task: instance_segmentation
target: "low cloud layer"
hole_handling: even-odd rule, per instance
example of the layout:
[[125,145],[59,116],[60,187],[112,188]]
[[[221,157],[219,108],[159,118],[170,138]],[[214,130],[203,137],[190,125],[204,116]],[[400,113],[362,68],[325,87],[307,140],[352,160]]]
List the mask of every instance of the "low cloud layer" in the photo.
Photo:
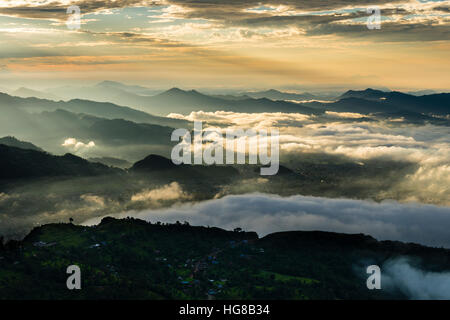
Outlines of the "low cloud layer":
[[[261,194],[227,196],[223,198],[194,204],[185,204],[172,207],[168,209],[125,212],[114,216],[121,217],[132,216],[154,222],[159,221],[164,222],[187,221],[195,225],[207,225],[230,229],[241,227],[246,230],[257,231],[260,237],[273,232],[295,230],[317,230],[347,233],[363,233],[371,235],[381,240],[396,240],[420,243],[425,245],[450,247],[450,237],[447,226],[450,225],[450,208],[431,205],[409,204],[402,204],[393,201],[378,203],[369,201],[342,199],[332,199],[316,197],[296,196],[284,198],[277,196]],[[102,218],[95,218],[84,222],[88,225],[99,223]]]
[[212,125],[221,125],[231,129],[250,128],[257,130],[264,129],[277,129],[280,133],[280,154],[299,159],[305,154],[320,153],[344,156],[359,162],[362,166],[371,159],[380,159],[409,162],[417,165],[417,170],[409,175],[391,190],[394,194],[401,193],[409,195],[402,200],[445,205],[450,205],[448,197],[450,190],[450,167],[448,163],[450,156],[450,131],[448,127],[429,124],[419,125],[408,123],[401,118],[389,119],[380,119],[372,115],[363,115],[356,113],[327,112],[324,116],[311,116],[300,114],[272,113],[254,114],[216,111],[218,112],[191,112],[185,116],[171,113],[169,117],[193,121],[202,121]]
[[446,300],[450,299],[450,272],[445,272],[441,273],[424,271],[411,265],[411,263],[405,259],[397,259],[386,263],[382,269],[382,288],[398,290],[411,299],[420,300]]
[[135,194],[131,198],[131,202],[141,202],[155,205],[165,201],[184,200],[190,198],[182,189],[180,185],[176,182],[172,182],[171,184],[155,189],[151,190],[147,189]]

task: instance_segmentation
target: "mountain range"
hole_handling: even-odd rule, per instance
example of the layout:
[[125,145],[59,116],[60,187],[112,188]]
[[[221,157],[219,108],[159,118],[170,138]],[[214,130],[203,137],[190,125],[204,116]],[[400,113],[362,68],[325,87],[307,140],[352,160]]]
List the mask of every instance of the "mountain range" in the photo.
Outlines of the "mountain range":
[[[319,114],[325,111],[350,112],[357,112],[365,114],[376,113],[411,112],[421,114],[431,114],[444,115],[448,114],[450,107],[450,93],[419,95],[408,94],[395,91],[385,91],[370,89],[359,91],[349,90],[332,101],[325,103],[318,101],[296,103],[292,101],[318,100],[319,97],[307,93],[301,94],[281,92],[273,89],[260,92],[247,92],[240,95],[209,95],[193,90],[188,91],[175,88],[153,95],[149,95],[154,92],[138,86],[128,86],[114,82],[105,81],[93,87],[109,91],[104,95],[111,98],[118,90],[122,99],[121,104],[136,108],[140,111],[127,107],[120,106],[114,103],[100,102],[80,99],[79,97],[86,94],[86,90],[79,91],[71,89],[76,98],[66,102],[32,98],[21,99],[4,94],[0,94],[0,105],[6,104],[13,105],[32,112],[62,109],[77,113],[84,113],[111,119],[121,118],[126,120],[178,127],[184,123],[180,120],[163,117],[170,113],[188,114],[193,111],[225,111],[255,113],[268,112],[277,112],[313,114]],[[101,102],[100,97],[90,97]],[[134,101],[129,100],[129,96],[133,96]],[[148,95],[139,95],[144,93]]]

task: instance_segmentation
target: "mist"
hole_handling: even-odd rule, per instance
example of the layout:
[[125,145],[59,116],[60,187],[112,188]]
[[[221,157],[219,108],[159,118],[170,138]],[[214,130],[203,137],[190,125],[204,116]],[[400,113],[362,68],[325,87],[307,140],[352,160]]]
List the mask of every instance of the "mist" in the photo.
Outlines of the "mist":
[[382,289],[386,287],[386,290],[398,290],[408,297],[409,299],[418,300],[446,300],[450,299],[450,272],[437,272],[425,271],[417,267],[413,266],[409,260],[404,258],[405,259],[399,259],[391,260],[385,263],[382,268]]
[[[194,225],[215,226],[230,230],[240,227],[248,231],[256,231],[261,237],[273,232],[298,230],[305,231],[317,230],[344,233],[363,233],[368,234],[380,240],[395,240],[419,243],[424,245],[450,247],[450,237],[447,226],[450,222],[450,208],[416,203],[402,204],[395,201],[387,201],[379,203],[371,201],[344,199],[332,199],[320,197],[298,196],[283,197],[264,194],[248,194],[227,196],[217,199],[194,203],[175,205],[169,208],[157,210],[130,211],[107,215],[122,218],[130,216],[154,222],[158,221],[172,223],[176,221],[187,221]],[[101,216],[82,222],[86,225],[92,225],[101,222]]]

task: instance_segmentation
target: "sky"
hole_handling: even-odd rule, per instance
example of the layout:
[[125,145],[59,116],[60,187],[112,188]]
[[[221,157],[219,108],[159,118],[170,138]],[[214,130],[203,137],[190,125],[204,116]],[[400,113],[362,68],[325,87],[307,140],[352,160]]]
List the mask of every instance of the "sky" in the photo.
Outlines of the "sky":
[[[446,91],[450,88],[450,1],[404,0],[321,0],[312,1],[286,0],[118,0],[114,1],[20,0],[0,0],[0,89],[22,86],[37,88],[69,84],[91,84],[104,80],[112,80],[162,89],[170,87],[223,89],[228,88],[263,89],[274,88],[294,91],[373,87],[397,90],[413,90],[430,89]],[[66,11],[72,5],[79,6],[81,14],[80,29],[69,28],[66,23],[73,16]],[[375,5],[380,9],[381,18],[380,29],[368,29],[367,22],[373,11],[366,11]]]

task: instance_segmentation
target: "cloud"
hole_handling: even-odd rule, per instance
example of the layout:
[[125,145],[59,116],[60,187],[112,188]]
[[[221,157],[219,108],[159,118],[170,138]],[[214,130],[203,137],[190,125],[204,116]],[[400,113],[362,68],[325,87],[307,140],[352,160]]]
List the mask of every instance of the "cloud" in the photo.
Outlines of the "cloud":
[[169,117],[193,121],[204,121],[204,129],[209,125],[220,125],[223,132],[227,129],[235,130],[241,128],[259,130],[264,129],[269,131],[275,129],[279,131],[280,154],[283,162],[283,158],[301,158],[304,154],[320,153],[338,156],[342,156],[360,163],[376,159],[416,164],[417,168],[415,172],[407,176],[391,190],[385,190],[384,199],[391,197],[401,191],[409,195],[403,200],[450,205],[450,201],[447,196],[450,192],[450,167],[447,162],[450,157],[450,136],[448,127],[428,124],[418,125],[404,123],[398,124],[397,119],[387,120],[356,113],[328,112],[321,116],[311,116],[300,114],[274,113],[251,114],[219,111],[215,112],[206,112],[201,111],[188,114],[190,115],[169,114]]
[[94,207],[102,208],[105,207],[105,199],[102,197],[94,195],[86,194],[80,196],[80,199],[93,206]]
[[86,149],[93,148],[96,146],[93,140],[87,143],[81,142],[74,138],[68,138],[63,142],[62,146],[65,147],[72,149],[75,151],[77,151],[81,149]]
[[[283,197],[263,194],[248,194],[246,195],[235,195],[193,204],[182,204],[166,209],[125,212],[114,215],[118,217],[132,216],[154,222],[158,221],[167,222],[182,221],[186,220],[195,225],[206,225],[215,226],[231,230],[237,227],[258,232],[260,236],[279,231],[302,230],[317,230],[347,233],[363,233],[371,235],[381,240],[396,240],[419,243],[427,245],[450,247],[450,236],[447,229],[450,224],[450,208],[431,205],[411,204],[403,204],[393,201],[378,203],[370,201],[300,196]],[[102,218],[95,218],[87,221],[83,224],[97,224]]]
[[82,14],[94,13],[103,12],[101,11],[109,12],[114,9],[127,8],[125,7],[151,6],[160,4],[160,1],[156,0],[151,1],[147,0],[117,0],[113,1],[105,0],[88,1],[90,0],[66,1],[51,0],[33,1],[16,1],[4,1],[0,6],[0,14],[11,16],[26,18],[37,19],[66,20],[67,16],[66,11],[69,6],[74,5],[79,6]]
[[335,118],[352,119],[358,119],[367,117],[366,115],[358,114],[360,113],[344,112],[338,112],[326,111],[325,114],[331,118]]
[[325,10],[325,11],[355,7],[364,7],[376,5],[381,5],[393,3],[406,3],[409,1],[403,0],[338,0],[316,1],[280,0],[270,0],[264,3],[258,0],[243,0],[239,1],[231,0],[205,0],[201,1],[191,0],[168,0],[169,3],[181,6],[189,10],[188,12],[190,17],[216,18],[220,17],[225,18],[225,14],[231,14],[230,19],[234,16],[241,16],[250,12],[255,15],[288,13],[297,12],[311,12]]
[[441,273],[424,271],[411,265],[409,261],[405,259],[398,259],[389,261],[382,266],[382,287],[391,290],[395,289],[400,291],[411,299],[420,300],[446,300],[450,299],[450,272],[445,272]]
[[135,194],[131,198],[131,202],[144,202],[152,204],[157,203],[162,201],[175,200],[182,200],[190,198],[182,189],[180,185],[176,182],[172,182],[171,184],[163,186],[163,187],[151,190],[147,189]]
[[251,128],[255,130],[260,129],[265,129],[279,127],[289,125],[297,126],[305,122],[311,123],[311,116],[298,113],[282,113],[278,112],[268,113],[241,113],[222,111],[211,112],[195,111],[186,116],[174,113],[170,113],[167,117],[171,118],[180,119],[191,121],[199,121],[206,122],[213,125],[227,125],[231,128]]
[[0,203],[1,203],[9,199],[11,197],[7,194],[2,192],[0,194]]

